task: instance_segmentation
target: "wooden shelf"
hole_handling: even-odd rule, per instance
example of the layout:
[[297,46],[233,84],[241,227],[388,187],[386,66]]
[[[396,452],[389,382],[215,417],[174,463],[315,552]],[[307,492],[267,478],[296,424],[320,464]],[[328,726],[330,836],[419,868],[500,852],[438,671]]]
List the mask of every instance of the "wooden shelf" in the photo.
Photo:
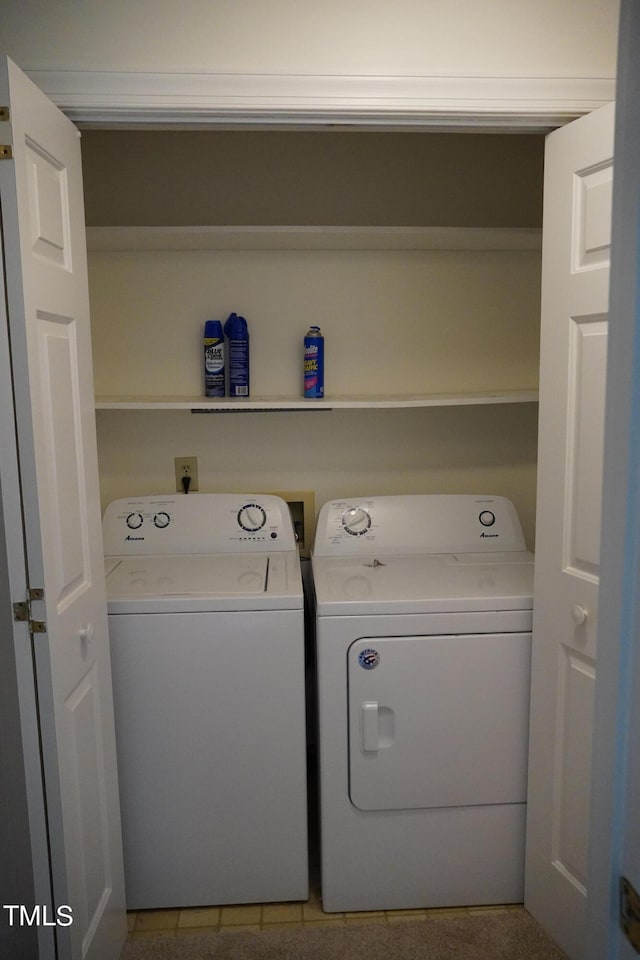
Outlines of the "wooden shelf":
[[356,396],[338,396],[317,400],[298,397],[252,397],[248,399],[211,399],[203,397],[97,397],[95,405],[97,411],[183,411],[196,413],[315,411],[341,409],[400,409],[451,406],[523,403],[538,402],[538,390],[532,390],[503,391],[463,394],[459,393],[409,396],[372,397]]

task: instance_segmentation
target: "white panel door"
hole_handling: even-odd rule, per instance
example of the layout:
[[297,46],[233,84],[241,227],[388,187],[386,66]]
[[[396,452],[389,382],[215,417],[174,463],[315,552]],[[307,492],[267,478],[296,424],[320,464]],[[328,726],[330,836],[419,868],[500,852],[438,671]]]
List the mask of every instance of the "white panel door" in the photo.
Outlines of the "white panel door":
[[98,480],[79,132],[9,60],[0,65],[1,104],[8,106],[10,119],[3,129],[3,142],[10,145],[12,157],[0,161],[0,190],[11,357],[28,575],[31,589],[42,589],[45,597],[32,603],[32,620],[44,623],[44,632],[33,631],[54,907],[70,906],[74,923],[56,927],[58,958],[117,958],[126,933],[120,827]]
[[542,307],[538,477],[527,852],[525,903],[572,959],[582,957],[584,940],[593,708],[596,667],[596,627],[598,598],[612,185],[614,104],[549,135],[546,146],[543,239]]
[[415,809],[454,806],[524,803],[526,799],[528,716],[530,677],[530,633],[393,637],[359,639],[348,648],[349,734],[349,787],[352,804],[363,810]]

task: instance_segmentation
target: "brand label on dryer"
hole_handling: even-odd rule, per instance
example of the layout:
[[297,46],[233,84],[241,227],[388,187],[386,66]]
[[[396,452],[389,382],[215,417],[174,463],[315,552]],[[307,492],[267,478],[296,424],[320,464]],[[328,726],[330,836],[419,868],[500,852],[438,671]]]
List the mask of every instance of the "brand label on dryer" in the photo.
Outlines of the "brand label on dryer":
[[380,659],[380,655],[378,651],[372,648],[366,648],[361,651],[358,656],[358,663],[363,669],[370,670],[374,669],[379,665]]

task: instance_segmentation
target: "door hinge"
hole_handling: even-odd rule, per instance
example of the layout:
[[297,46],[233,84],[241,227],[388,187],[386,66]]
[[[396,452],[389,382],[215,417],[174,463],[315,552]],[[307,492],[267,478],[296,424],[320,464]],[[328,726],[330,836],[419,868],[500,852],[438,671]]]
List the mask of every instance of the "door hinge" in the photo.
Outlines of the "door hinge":
[[32,603],[36,601],[40,601],[44,600],[44,588],[31,588],[27,590],[27,600],[13,603],[14,620],[18,622],[28,622],[30,633],[45,633],[47,630],[46,622],[41,620],[33,619],[32,614]]
[[[0,160],[5,159],[12,159],[12,146],[9,144],[0,144]],[[9,106],[0,106],[0,122],[8,122],[10,118]]]
[[640,954],[640,896],[631,883],[624,877],[620,877],[620,925],[627,939],[635,951]]

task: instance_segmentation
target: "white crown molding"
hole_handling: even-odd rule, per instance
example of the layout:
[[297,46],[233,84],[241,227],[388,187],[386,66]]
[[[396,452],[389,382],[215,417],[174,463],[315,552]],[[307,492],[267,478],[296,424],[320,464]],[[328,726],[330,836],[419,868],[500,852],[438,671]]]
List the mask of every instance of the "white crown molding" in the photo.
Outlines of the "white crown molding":
[[214,74],[32,70],[28,73],[34,81],[73,121],[89,125],[176,125],[196,127],[216,125],[337,125],[450,128],[517,129],[543,130],[559,126],[615,99],[615,80],[607,78],[526,78]]

